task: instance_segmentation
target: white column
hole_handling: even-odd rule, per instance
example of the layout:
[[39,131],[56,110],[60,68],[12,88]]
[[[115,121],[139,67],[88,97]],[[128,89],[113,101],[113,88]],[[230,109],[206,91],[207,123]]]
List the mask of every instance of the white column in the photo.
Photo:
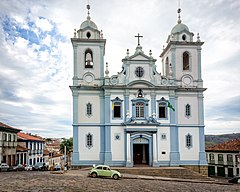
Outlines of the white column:
[[157,147],[156,144],[157,146],[156,139],[156,133],[153,133],[153,166],[157,166]]
[[130,137],[130,133],[127,133],[127,162],[126,166],[131,166],[131,152]]

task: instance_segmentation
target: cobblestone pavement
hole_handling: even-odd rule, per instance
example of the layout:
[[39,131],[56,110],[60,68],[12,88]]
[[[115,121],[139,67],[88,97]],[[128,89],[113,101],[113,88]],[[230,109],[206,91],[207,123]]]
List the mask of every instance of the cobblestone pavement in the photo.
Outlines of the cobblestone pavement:
[[131,179],[123,178],[119,180],[108,179],[98,178],[93,178],[87,177],[87,171],[70,170],[63,174],[52,174],[49,172],[35,172],[31,171],[17,172],[0,172],[0,191],[8,192],[9,191],[19,192],[22,191],[27,192],[31,191],[38,192],[58,191],[59,192],[64,191],[68,192],[75,191],[84,192],[82,191],[95,192],[101,191],[110,192],[116,192],[120,191],[129,192],[151,191],[182,192],[186,192],[190,191],[192,192],[215,191],[219,192],[223,191],[230,192],[240,191],[240,184],[228,185],[213,184],[199,183],[183,182],[167,181],[155,180],[135,179]]

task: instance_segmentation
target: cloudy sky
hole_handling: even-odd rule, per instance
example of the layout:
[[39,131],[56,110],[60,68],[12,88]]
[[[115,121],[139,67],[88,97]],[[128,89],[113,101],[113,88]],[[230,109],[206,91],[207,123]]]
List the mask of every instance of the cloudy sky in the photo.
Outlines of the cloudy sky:
[[[70,39],[73,35],[74,29],[79,29],[81,23],[86,19],[87,14],[86,5],[88,0],[0,0],[0,121],[11,126],[45,137],[68,137],[72,135],[72,97],[69,87],[72,83],[73,69],[73,54]],[[181,0],[182,20],[196,36],[199,31],[201,40],[205,42],[202,48],[202,71],[204,83],[204,87],[208,88],[205,94],[205,122],[206,126],[205,133],[210,134],[235,133],[240,132],[240,32],[240,1],[236,0]],[[145,37],[140,41],[146,54],[151,49],[153,53],[153,57],[157,59],[157,64],[159,71],[161,67],[161,61],[159,56],[170,32],[177,20],[178,0],[150,0],[146,1],[134,0],[90,0],[91,9],[90,16],[97,25],[99,30],[103,30],[104,38],[107,38],[105,61],[109,63],[110,76],[121,71],[121,59],[125,57],[127,48],[133,54],[137,44],[137,39],[133,37],[138,33]]]

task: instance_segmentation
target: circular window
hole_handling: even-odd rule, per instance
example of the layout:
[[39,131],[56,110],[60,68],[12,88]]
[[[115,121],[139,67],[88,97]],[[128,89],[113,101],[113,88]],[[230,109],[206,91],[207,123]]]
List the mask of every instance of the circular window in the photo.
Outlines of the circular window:
[[135,71],[136,76],[138,77],[142,77],[144,73],[144,71],[142,67],[137,67]]

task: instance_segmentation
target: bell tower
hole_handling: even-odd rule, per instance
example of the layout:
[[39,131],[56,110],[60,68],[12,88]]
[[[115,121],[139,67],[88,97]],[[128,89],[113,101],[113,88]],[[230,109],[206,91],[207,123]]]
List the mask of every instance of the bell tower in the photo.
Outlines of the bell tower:
[[101,31],[98,30],[97,26],[91,19],[89,9],[90,11],[90,5],[87,5],[88,12],[87,19],[80,25],[80,29],[74,32],[74,36],[71,40],[73,46],[74,54],[74,68],[73,85],[76,86],[86,85],[89,86],[100,86],[103,84],[104,74],[104,61],[105,47],[106,39],[103,39],[103,35]]
[[165,47],[160,56],[162,59],[163,65],[163,75],[168,77],[171,76],[175,80],[175,84],[182,87],[196,87],[201,88],[203,87],[202,83],[201,66],[201,47],[205,42],[201,42],[199,34],[197,34],[197,40],[194,42],[193,38],[194,34],[189,30],[188,26],[182,23],[180,14],[181,10],[179,7],[178,11],[178,17],[177,24],[173,27],[169,36],[168,36],[166,49]]

